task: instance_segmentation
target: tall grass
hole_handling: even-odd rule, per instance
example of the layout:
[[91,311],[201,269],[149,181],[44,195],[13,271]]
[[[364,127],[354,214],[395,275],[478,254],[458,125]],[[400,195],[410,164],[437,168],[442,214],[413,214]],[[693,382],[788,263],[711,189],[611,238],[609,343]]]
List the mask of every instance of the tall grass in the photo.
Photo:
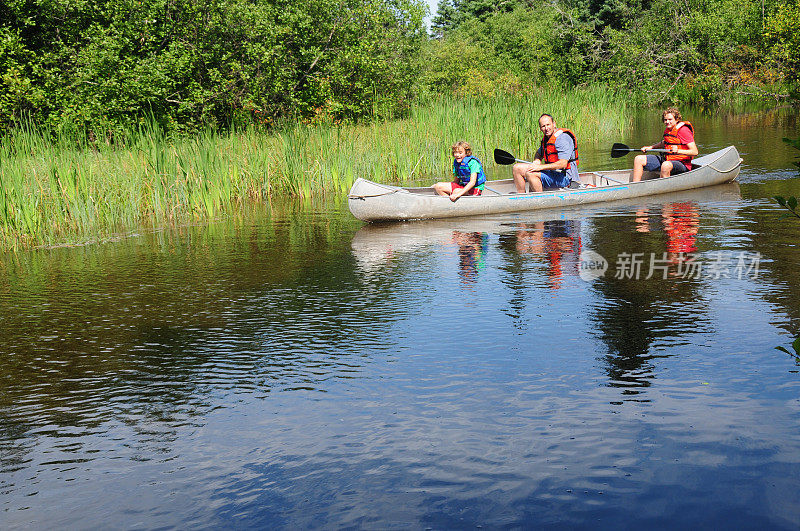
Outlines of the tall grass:
[[167,138],[157,127],[146,125],[111,144],[86,140],[94,135],[69,131],[52,131],[23,124],[0,141],[0,249],[92,240],[148,224],[154,226],[214,218],[245,202],[279,200],[286,197],[309,197],[322,194],[343,194],[358,176],[389,183],[443,178],[451,165],[450,145],[458,139],[468,140],[487,166],[494,146],[512,150],[520,156],[531,156],[539,143],[538,118],[543,111],[552,114],[560,125],[572,128],[583,142],[607,140],[628,128],[631,112],[624,95],[600,88],[591,88],[564,93],[554,90],[534,94],[475,99],[436,98],[417,105],[407,119],[366,125],[321,125],[293,124],[269,134],[254,128],[222,134],[208,132],[188,138]]

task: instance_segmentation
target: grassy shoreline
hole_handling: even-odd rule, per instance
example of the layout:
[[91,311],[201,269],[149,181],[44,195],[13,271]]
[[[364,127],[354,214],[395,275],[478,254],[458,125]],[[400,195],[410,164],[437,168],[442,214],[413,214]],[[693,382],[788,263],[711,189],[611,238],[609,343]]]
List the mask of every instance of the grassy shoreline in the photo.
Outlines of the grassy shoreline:
[[14,130],[0,142],[0,249],[14,249],[94,240],[143,226],[154,227],[213,218],[233,211],[238,205],[279,200],[283,196],[304,197],[333,193],[343,195],[357,177],[366,177],[383,182],[404,182],[424,176],[445,177],[451,163],[450,144],[459,139],[470,141],[476,154],[489,166],[491,149],[502,146],[524,156],[534,153],[538,136],[537,119],[542,112],[550,113],[584,139],[623,132],[630,124],[632,113],[626,95],[603,88],[587,88],[566,93],[554,90],[527,95],[505,95],[484,99],[440,97],[415,106],[407,119],[366,125],[295,124],[269,134],[254,128],[222,134],[207,132],[189,137],[169,138],[153,127],[131,132],[118,145],[90,144],[83,135],[58,134],[29,127]]

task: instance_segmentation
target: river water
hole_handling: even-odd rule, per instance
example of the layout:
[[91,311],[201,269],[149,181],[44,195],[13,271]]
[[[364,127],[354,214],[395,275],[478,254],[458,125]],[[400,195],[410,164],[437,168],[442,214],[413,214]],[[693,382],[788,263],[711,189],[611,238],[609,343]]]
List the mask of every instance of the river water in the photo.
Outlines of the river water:
[[[351,217],[342,197],[312,204],[275,206],[206,225],[147,231],[99,244],[0,256],[0,456],[1,528],[274,528],[675,527],[798,528],[800,516],[800,363],[777,349],[800,335],[800,220],[781,218],[771,195],[800,195],[800,177],[780,137],[798,133],[796,112],[779,110],[693,116],[702,152],[735,143],[745,160],[738,184],[593,208],[460,220],[367,226]],[[632,159],[608,159],[610,142],[620,140],[634,146],[659,139],[658,112],[639,118],[629,138],[582,145],[583,167],[620,168]],[[606,272],[579,267],[581,253],[593,253]],[[498,177],[508,168],[489,168]]]

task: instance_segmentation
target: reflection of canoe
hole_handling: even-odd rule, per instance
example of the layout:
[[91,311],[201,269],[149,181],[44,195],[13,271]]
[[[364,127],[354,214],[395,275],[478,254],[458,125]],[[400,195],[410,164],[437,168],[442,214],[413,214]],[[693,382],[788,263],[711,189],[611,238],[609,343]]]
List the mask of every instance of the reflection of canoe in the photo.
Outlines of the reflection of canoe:
[[465,196],[453,203],[446,197],[437,196],[430,187],[405,188],[380,184],[360,178],[354,183],[348,196],[349,207],[354,216],[364,221],[401,220],[459,217],[555,208],[628,199],[706,187],[731,182],[738,176],[741,160],[735,146],[730,146],[717,152],[696,158],[692,164],[698,167],[689,172],[665,178],[658,178],[656,173],[646,174],[642,182],[630,183],[631,170],[621,170],[590,172],[581,172],[580,177],[582,183],[590,186],[585,188],[549,190],[537,193],[516,194],[512,179],[488,181],[483,196]]
[[700,204],[727,203],[739,201],[741,197],[738,183],[730,183],[701,189],[617,201],[610,205],[573,206],[556,210],[545,210],[457,219],[441,219],[413,222],[366,224],[355,233],[351,243],[352,252],[363,269],[371,270],[400,254],[417,252],[427,246],[448,244],[452,239],[454,231],[500,235],[515,232],[523,228],[532,228],[538,223],[563,220],[583,220],[616,212],[637,211],[643,208],[658,208],[676,202],[692,202]]

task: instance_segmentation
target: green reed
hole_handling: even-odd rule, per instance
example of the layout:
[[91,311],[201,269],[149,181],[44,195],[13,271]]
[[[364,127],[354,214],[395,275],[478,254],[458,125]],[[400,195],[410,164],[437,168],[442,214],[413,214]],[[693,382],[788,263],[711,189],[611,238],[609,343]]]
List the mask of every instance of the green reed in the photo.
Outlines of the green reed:
[[539,144],[538,117],[543,111],[552,114],[560,125],[573,129],[584,144],[609,141],[629,127],[631,112],[624,95],[597,87],[563,92],[545,89],[534,94],[497,96],[489,99],[442,97],[419,103],[404,120],[358,125],[292,124],[270,134],[253,128],[225,133],[206,132],[187,138],[171,138],[150,123],[112,142],[89,141],[104,135],[77,131],[55,131],[24,124],[0,140],[0,249],[96,240],[145,225],[156,226],[210,219],[232,212],[237,205],[289,197],[311,198],[325,194],[344,195],[358,176],[385,182],[432,181],[447,177],[451,163],[450,145],[457,140],[467,140],[488,167],[494,146],[513,151],[518,157],[532,156]]

